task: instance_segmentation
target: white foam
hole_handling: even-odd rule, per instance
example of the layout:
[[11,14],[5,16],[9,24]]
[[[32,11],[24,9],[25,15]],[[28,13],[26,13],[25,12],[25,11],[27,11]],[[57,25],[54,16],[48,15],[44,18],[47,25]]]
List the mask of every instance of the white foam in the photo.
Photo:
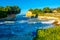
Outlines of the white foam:
[[50,20],[46,21],[42,21],[41,23],[46,24],[51,24],[56,20]]
[[28,24],[36,24],[38,22],[28,22]]
[[8,24],[9,23],[16,23],[13,21],[5,21],[4,23]]
[[28,21],[26,20],[17,21],[20,23],[24,23]]
[[54,27],[54,25],[48,25],[50,26],[40,27],[37,29],[44,29]]
[[4,22],[0,22],[0,24],[4,24]]

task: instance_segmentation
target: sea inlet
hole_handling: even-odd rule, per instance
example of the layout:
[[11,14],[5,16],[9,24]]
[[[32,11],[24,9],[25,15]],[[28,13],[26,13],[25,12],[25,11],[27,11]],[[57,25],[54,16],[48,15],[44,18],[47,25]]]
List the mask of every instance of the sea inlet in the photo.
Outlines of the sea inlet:
[[36,35],[36,30],[39,29],[43,29],[54,26],[52,24],[48,24],[42,23],[42,20],[38,20],[37,18],[30,18],[26,17],[23,15],[20,15],[16,16],[16,18],[14,20],[10,21],[5,21],[7,20],[3,21],[0,21],[0,40],[33,40],[33,39]]

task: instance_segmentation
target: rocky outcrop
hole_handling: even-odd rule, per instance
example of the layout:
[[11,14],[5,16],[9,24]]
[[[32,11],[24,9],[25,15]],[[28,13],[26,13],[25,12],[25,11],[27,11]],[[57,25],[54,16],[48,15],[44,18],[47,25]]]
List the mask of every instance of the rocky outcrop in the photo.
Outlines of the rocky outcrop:
[[36,15],[37,14],[32,14],[32,12],[31,11],[27,11],[26,16],[27,17],[33,17],[31,16],[35,17]]
[[15,16],[15,14],[10,14],[12,15],[9,15],[5,18],[0,19],[0,21],[6,21],[4,20],[9,21],[14,20]]
[[59,26],[60,25],[60,21],[54,21],[52,24]]
[[45,16],[38,16],[38,20],[57,20],[59,19],[55,17]]
[[55,17],[51,17],[45,16],[38,16],[38,20],[55,20],[51,23],[55,25],[60,25],[60,19]]

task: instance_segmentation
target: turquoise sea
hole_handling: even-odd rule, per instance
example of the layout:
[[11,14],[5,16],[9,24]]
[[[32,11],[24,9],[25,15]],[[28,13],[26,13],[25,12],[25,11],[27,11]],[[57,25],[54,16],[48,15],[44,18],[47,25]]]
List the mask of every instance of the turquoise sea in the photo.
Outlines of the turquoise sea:
[[0,21],[0,40],[33,40],[33,37],[37,36],[36,35],[36,30],[38,29],[42,29],[47,28],[53,26],[52,24],[45,24],[41,23],[42,21],[43,20],[39,20],[36,18],[30,18],[26,17],[23,15],[17,15],[19,16],[15,16],[17,17],[11,21]]

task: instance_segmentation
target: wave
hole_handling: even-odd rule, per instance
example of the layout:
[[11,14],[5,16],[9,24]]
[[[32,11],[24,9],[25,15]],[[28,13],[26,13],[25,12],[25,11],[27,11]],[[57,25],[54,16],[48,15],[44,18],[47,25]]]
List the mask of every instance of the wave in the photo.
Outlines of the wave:
[[26,20],[17,21],[20,23],[24,23],[28,21]]
[[15,21],[6,21],[3,23],[8,24],[15,23]]
[[4,24],[4,22],[0,22],[0,24]]
[[35,24],[39,22],[37,22],[28,22],[28,24]]
[[41,21],[41,23],[46,24],[51,24],[56,20],[50,20],[46,21]]
[[17,22],[22,23],[34,24],[39,22],[33,21],[26,20],[22,20]]
[[14,21],[3,21],[5,22],[0,22],[0,24],[14,24],[16,22]]
[[54,25],[52,24],[48,24],[48,25],[37,28],[40,29],[45,29],[54,27]]

